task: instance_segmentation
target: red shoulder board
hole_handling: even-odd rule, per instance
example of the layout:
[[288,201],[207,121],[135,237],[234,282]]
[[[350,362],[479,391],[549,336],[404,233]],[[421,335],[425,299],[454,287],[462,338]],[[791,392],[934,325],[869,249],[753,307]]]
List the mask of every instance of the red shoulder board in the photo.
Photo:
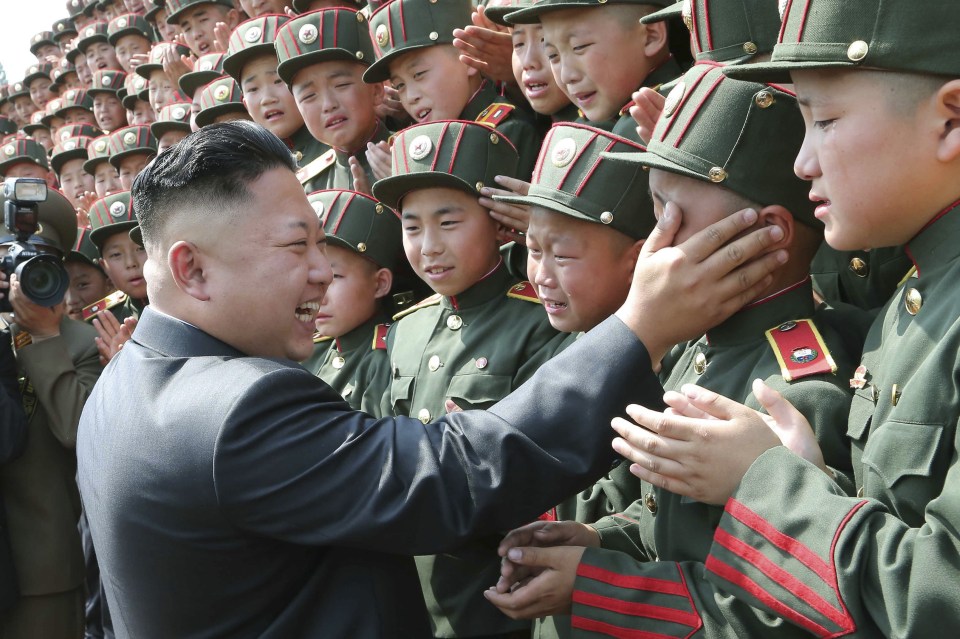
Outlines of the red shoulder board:
[[789,321],[769,330],[765,333],[781,368],[781,373],[784,379],[789,382],[813,375],[835,373],[837,367],[817,328],[810,319]]
[[488,126],[495,127],[505,120],[515,108],[513,105],[506,103],[492,103],[479,114],[475,121]]
[[523,281],[511,287],[507,292],[507,297],[519,299],[539,304],[540,300],[533,285],[527,281]]
[[378,324],[375,329],[375,331],[372,346],[372,350],[386,350],[386,337],[388,332],[389,324]]
[[112,308],[125,302],[127,297],[122,291],[116,291],[105,298],[86,307],[82,311],[82,320],[87,321],[92,320],[99,311]]

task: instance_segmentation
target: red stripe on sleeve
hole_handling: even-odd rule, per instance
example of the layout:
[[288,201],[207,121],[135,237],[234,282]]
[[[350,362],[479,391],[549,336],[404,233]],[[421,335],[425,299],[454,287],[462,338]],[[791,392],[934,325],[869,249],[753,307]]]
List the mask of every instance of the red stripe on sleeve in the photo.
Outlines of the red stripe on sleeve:
[[574,602],[622,614],[675,623],[697,629],[701,624],[700,616],[695,613],[687,612],[666,607],[626,601],[583,591],[575,590],[572,598]]
[[576,616],[571,617],[571,626],[578,629],[585,630],[614,637],[618,639],[677,639],[672,635],[667,635],[634,629],[629,629],[592,619]]
[[577,575],[619,587],[687,597],[688,593],[686,588],[681,584],[661,579],[628,575],[623,575],[601,568],[582,563],[577,568]]

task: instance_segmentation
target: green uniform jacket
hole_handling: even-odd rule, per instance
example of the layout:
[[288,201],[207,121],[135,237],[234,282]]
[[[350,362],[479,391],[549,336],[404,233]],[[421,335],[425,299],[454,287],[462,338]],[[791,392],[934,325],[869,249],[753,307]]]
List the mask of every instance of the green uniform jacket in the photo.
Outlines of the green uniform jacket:
[[[727,504],[705,564],[656,564],[641,576],[669,579],[671,590],[659,615],[680,619],[705,637],[728,636],[729,629],[780,616],[791,624],[781,632],[767,631],[763,637],[791,636],[797,628],[814,637],[912,637],[955,636],[960,628],[958,577],[960,570],[960,461],[956,428],[960,415],[960,303],[955,284],[960,276],[960,212],[954,209],[931,222],[906,248],[920,274],[907,280],[881,312],[868,335],[860,365],[850,383],[856,390],[845,427],[852,442],[858,497],[852,497],[820,471],[781,446],[770,450],[756,460]],[[579,569],[577,585],[580,601],[600,582],[622,584],[612,596],[631,606],[656,600],[637,579],[638,571],[618,570],[589,550]],[[605,610],[605,621],[616,627],[654,628],[643,619]],[[574,603],[574,614],[596,619],[599,608]]]
[[[76,473],[75,449],[77,429],[82,408],[100,374],[99,356],[94,340],[97,332],[89,325],[65,317],[61,322],[59,336],[27,345],[15,351],[24,407],[28,420],[27,446],[18,459],[0,467],[0,489],[6,510],[11,549],[22,595],[43,595],[67,591],[83,585],[84,564],[79,531],[80,501],[75,479]],[[18,328],[13,324],[10,331],[16,336]]]
[[[530,285],[512,278],[502,264],[491,274],[456,298],[436,296],[425,301],[391,327],[386,341],[392,368],[391,390],[384,414],[412,416],[428,422],[446,413],[445,400],[449,398],[463,409],[486,409],[516,389],[556,352],[563,337],[552,328]],[[417,566],[436,637],[465,637],[500,633],[529,627],[528,623],[509,620],[486,601],[481,592],[497,581],[500,563],[496,551],[501,535],[479,539],[451,553],[417,557]]]
[[[326,171],[313,182],[315,186],[312,190],[330,189],[355,190],[354,182],[349,165],[349,157],[355,157],[363,168],[371,185],[376,181],[366,156],[366,143],[364,143],[359,150],[352,154],[339,149],[335,149],[335,161],[331,169]],[[378,120],[376,130],[368,141],[374,143],[389,140],[391,133],[382,122]]]
[[[306,126],[303,126],[286,141],[296,158],[299,167],[306,167],[329,151],[331,147],[314,138],[310,133]],[[318,185],[324,172],[329,170],[329,166],[303,182],[305,191],[309,193],[324,187]]]
[[[849,442],[836,424],[848,414],[851,398],[849,383],[861,344],[847,344],[843,331],[834,328],[833,323],[848,320],[827,308],[815,309],[810,279],[748,306],[698,340],[677,347],[664,359],[661,377],[665,390],[676,390],[692,382],[760,410],[751,388],[754,379],[762,379],[789,400],[814,424],[821,425],[816,434],[827,463],[845,478],[847,488],[852,490]],[[596,484],[592,492],[582,494],[577,506],[591,514],[606,507],[608,516],[601,519],[578,519],[584,522],[594,522],[604,548],[625,552],[639,561],[704,561],[709,553],[715,529],[724,511],[721,507],[709,505],[656,488],[628,473],[629,464],[621,464],[609,477]],[[802,341],[801,345],[817,349],[821,357],[828,351],[838,371],[786,380],[776,351],[767,336],[778,337],[803,330],[803,326],[790,327],[811,318],[824,344]],[[558,617],[544,621],[540,637],[571,636],[568,617]],[[767,619],[751,627],[737,627],[729,637],[765,636]],[[589,592],[615,597],[620,593],[603,582],[590,585]],[[606,613],[588,610],[579,623],[604,619]],[[779,349],[786,365],[790,365],[791,347]],[[632,564],[620,557],[610,557],[619,569]],[[643,567],[635,562],[634,571],[643,571]],[[697,588],[704,582],[698,581],[690,587]],[[663,631],[659,625],[650,630]],[[624,507],[623,500],[633,497]]]
[[496,118],[487,122],[510,140],[518,151],[519,159],[517,178],[529,181],[533,172],[543,139],[532,116],[525,111],[512,105],[508,99],[498,93],[493,83],[486,79],[481,86],[470,100],[460,115],[461,120],[482,122],[486,118],[481,116],[489,106],[495,103],[507,104],[514,108],[501,121]]
[[346,400],[353,409],[363,411],[375,417],[381,417],[380,407],[390,382],[390,366],[386,348],[387,324],[377,322],[383,318],[376,317],[339,338],[323,338],[315,339],[314,355],[303,363],[304,367],[329,385]]
[[[671,56],[649,74],[640,88],[648,87],[658,91],[660,86],[673,81],[682,76],[683,72],[676,60]],[[629,113],[629,108],[633,105],[632,98],[620,111],[614,121],[611,132],[625,138],[638,143],[642,143],[636,131],[637,123]]]
[[890,298],[912,267],[912,263],[901,247],[880,248],[869,251],[838,251],[823,243],[810,266],[815,289],[827,303],[834,307],[843,302],[871,312],[865,315],[871,321]]

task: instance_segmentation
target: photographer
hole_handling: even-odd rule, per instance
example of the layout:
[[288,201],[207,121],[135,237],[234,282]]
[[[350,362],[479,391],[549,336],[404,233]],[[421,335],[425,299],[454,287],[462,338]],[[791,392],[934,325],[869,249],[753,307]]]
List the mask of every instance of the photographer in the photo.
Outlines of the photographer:
[[[81,512],[75,478],[76,468],[75,443],[80,412],[101,370],[92,327],[67,318],[62,301],[46,308],[29,299],[38,295],[31,286],[53,282],[53,286],[65,288],[66,275],[33,281],[24,274],[24,282],[10,274],[13,267],[8,261],[0,274],[1,304],[14,312],[4,318],[12,338],[28,431],[25,448],[20,458],[0,468],[0,495],[5,505],[11,550],[21,598],[11,609],[0,612],[0,635],[6,639],[16,637],[82,637],[84,563],[77,523]],[[10,203],[5,196],[0,196],[9,235],[0,239],[4,255],[27,249],[62,259],[74,244],[77,230],[74,210],[60,193],[51,190],[44,201]],[[11,209],[28,213],[38,209],[40,224],[33,223],[33,234],[24,229],[30,224],[11,224]],[[21,232],[14,236],[13,226]]]
[[[17,381],[16,366],[11,346],[11,338],[9,332],[4,331],[0,333],[0,468],[17,458],[22,452],[26,442],[26,420],[21,404]],[[5,507],[0,496],[0,615],[16,603],[18,592],[17,580],[6,531]]]

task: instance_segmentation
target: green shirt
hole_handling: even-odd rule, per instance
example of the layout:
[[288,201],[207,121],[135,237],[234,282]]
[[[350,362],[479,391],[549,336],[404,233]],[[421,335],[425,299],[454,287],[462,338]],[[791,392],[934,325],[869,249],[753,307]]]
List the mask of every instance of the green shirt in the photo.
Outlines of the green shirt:
[[315,182],[318,186],[313,190],[328,189],[355,190],[353,177],[350,170],[349,160],[352,156],[358,161],[366,174],[371,186],[376,181],[366,156],[367,142],[376,143],[388,140],[392,134],[381,121],[377,119],[377,126],[370,138],[361,145],[359,149],[351,153],[341,149],[335,149],[336,160],[331,169],[324,172]]
[[458,119],[469,121],[482,121],[481,115],[491,105],[497,103],[510,105],[513,110],[503,119],[498,122],[490,122],[495,128],[512,142],[519,154],[518,179],[529,180],[532,175],[540,149],[542,138],[532,116],[525,111],[512,105],[508,99],[498,93],[493,83],[485,79],[483,84],[471,98]]

